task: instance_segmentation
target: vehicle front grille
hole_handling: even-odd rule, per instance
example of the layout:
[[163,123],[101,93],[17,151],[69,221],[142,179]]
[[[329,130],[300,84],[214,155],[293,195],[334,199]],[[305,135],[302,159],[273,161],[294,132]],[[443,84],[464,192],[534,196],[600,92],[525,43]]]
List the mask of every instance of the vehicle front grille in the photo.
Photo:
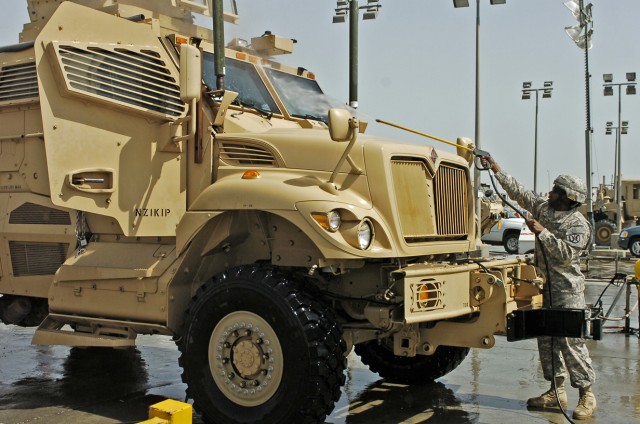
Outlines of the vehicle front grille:
[[31,100],[38,98],[38,86],[36,68],[35,62],[26,62],[28,63],[15,64],[4,66],[0,68],[0,104],[7,102],[10,104],[27,99]]
[[437,231],[439,235],[456,236],[467,235],[469,230],[468,213],[468,197],[466,179],[466,171],[460,168],[449,166],[444,164],[440,166],[434,179],[434,193],[436,212]]
[[415,158],[392,158],[391,165],[393,181],[393,188],[401,227],[404,238],[409,243],[415,243],[433,240],[461,239],[467,236],[469,231],[468,212],[468,195],[466,170],[446,163],[441,163],[434,175],[429,168],[422,160]]

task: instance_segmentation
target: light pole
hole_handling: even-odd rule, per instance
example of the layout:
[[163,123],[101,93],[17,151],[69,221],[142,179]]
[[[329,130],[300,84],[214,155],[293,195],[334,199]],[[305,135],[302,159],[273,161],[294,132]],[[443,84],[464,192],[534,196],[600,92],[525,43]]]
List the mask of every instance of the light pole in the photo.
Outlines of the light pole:
[[337,0],[336,14],[333,17],[333,23],[342,23],[346,22],[346,17],[349,16],[349,105],[354,108],[358,108],[358,21],[360,9],[367,9],[363,14],[363,20],[367,20],[376,19],[380,8],[379,0],[367,0],[367,4],[363,6],[359,5],[358,0]]
[[[587,217],[593,228],[595,225],[593,211],[591,172],[592,134],[590,107],[590,83],[589,60],[588,50],[592,47],[593,30],[592,3],[584,5],[584,0],[568,0],[564,4],[571,12],[576,20],[578,21],[578,25],[564,28],[567,34],[576,44],[579,48],[584,50],[585,74],[585,101],[586,105],[585,110],[586,117],[585,138],[586,164],[586,176],[587,194],[586,199],[587,213]],[[593,236],[589,248],[590,252],[593,247]]]
[[614,180],[612,186],[614,190],[614,198],[617,198],[615,194],[618,190],[617,181],[620,170],[618,166],[618,161],[620,157],[619,153],[620,151],[620,145],[621,135],[626,135],[628,132],[628,121],[621,121],[622,126],[613,126],[613,121],[607,121],[605,135],[611,135],[613,130],[616,130],[615,136],[614,158],[615,156],[614,165]]
[[[621,182],[622,178],[621,169],[621,131],[625,126],[625,134],[627,125],[623,125],[621,118],[621,87],[626,85],[626,95],[636,95],[636,76],[635,72],[628,72],[626,75],[627,82],[621,83],[613,83],[613,74],[603,74],[604,84],[604,96],[613,96],[614,92],[613,86],[618,86],[618,125],[616,128],[616,168],[615,173],[616,177],[615,194],[617,207],[616,232],[616,237],[612,237],[612,245],[620,232],[622,227],[622,206],[621,193],[622,187]],[[608,129],[610,127],[607,123]]]
[[[480,63],[479,56],[480,34],[480,0],[476,0],[476,23],[475,46],[475,125],[474,140],[476,148],[480,149],[480,101],[480,86],[479,82],[480,78]],[[481,199],[478,194],[480,189],[480,171],[476,166],[474,169],[474,185],[475,209],[478,221],[480,221]],[[453,0],[454,8],[469,7],[469,0]],[[490,0],[490,5],[505,4],[507,0]]]
[[523,100],[527,100],[531,98],[531,93],[535,91],[535,119],[534,142],[534,192],[538,195],[537,184],[537,178],[538,140],[538,113],[539,91],[542,91],[542,98],[551,98],[553,81],[545,81],[542,88],[531,88],[532,82],[523,82],[522,97]]

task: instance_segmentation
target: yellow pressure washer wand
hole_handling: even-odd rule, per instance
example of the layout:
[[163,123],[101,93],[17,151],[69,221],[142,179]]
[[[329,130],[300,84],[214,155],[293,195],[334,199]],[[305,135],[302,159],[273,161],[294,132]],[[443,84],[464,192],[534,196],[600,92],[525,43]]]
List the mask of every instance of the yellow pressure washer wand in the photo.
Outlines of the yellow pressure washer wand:
[[491,156],[490,153],[476,148],[473,149],[441,138],[415,130],[403,126],[379,119],[376,119],[376,123],[377,122],[400,129],[409,132],[428,138],[459,148],[466,149],[464,150],[470,151],[477,157],[486,157]]

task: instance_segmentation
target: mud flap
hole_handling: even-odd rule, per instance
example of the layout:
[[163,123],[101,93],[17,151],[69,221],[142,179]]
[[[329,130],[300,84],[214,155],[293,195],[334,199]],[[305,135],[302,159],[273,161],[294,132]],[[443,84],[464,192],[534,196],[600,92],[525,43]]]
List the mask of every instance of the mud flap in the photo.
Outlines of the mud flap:
[[590,319],[590,309],[552,308],[542,308],[538,309],[516,310],[507,316],[507,341],[518,341],[540,336],[566,337],[585,338],[597,340],[601,340],[601,320],[598,318]]

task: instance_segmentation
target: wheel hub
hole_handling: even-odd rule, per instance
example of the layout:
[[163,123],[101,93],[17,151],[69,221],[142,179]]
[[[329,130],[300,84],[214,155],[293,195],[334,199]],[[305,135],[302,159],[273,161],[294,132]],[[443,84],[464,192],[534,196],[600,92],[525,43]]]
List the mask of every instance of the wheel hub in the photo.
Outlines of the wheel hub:
[[212,377],[223,394],[235,403],[245,406],[255,406],[263,403],[273,396],[279,386],[282,376],[283,357],[280,343],[274,331],[268,323],[258,315],[247,311],[237,311],[226,316],[217,324],[212,333],[209,345],[209,361]]
[[261,360],[261,353],[255,344],[247,340],[243,340],[233,348],[233,361],[236,368],[244,379],[256,374],[260,370]]

